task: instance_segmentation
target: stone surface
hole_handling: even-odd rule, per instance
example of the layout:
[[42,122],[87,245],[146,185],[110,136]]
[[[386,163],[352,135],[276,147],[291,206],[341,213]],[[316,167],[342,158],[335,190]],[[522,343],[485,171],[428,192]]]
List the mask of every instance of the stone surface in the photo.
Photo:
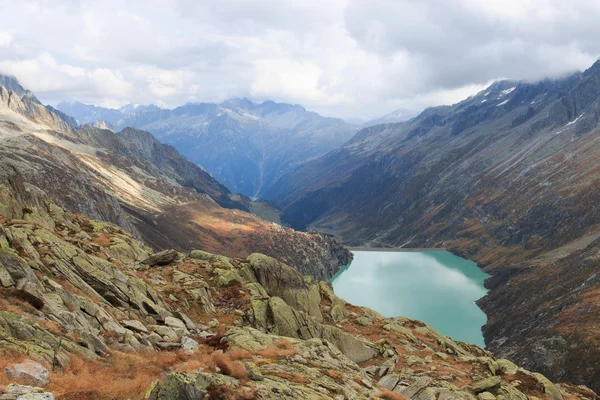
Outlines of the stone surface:
[[500,377],[495,376],[493,377],[487,378],[477,382],[473,385],[473,392],[478,393],[491,390],[492,389],[496,388],[500,385],[502,381]]
[[5,368],[6,376],[10,379],[19,381],[24,383],[28,383],[37,386],[46,386],[49,381],[49,372],[44,366],[39,363],[32,360],[27,360],[22,363],[12,365]]

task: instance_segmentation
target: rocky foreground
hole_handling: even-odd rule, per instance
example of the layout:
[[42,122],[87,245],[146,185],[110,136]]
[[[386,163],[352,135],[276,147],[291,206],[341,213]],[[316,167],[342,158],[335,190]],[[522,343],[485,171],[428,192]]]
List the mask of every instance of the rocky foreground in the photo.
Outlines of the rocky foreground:
[[196,250],[184,254],[171,250],[155,253],[118,226],[69,213],[41,197],[30,196],[28,202],[5,183],[0,188],[0,244],[0,382],[0,399],[147,399],[151,400],[200,399],[506,399],[599,399],[586,387],[552,383],[543,376],[523,369],[476,346],[450,340],[424,323],[401,317],[387,319],[370,309],[353,306],[336,296],[328,283],[301,275],[296,270],[268,256],[256,253],[244,258],[230,258]]

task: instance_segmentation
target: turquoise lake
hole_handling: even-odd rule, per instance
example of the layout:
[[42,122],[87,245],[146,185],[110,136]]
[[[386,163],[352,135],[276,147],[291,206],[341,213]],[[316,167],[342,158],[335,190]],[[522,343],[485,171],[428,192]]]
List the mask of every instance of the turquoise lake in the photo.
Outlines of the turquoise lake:
[[483,286],[484,280],[490,276],[481,271],[476,264],[445,251],[416,252],[366,251],[354,251],[354,259],[350,265],[343,268],[331,281],[337,295],[353,304],[372,308],[387,317],[402,316],[424,321],[442,333],[454,339],[485,347],[481,328],[486,322],[486,314],[474,303],[488,292]]

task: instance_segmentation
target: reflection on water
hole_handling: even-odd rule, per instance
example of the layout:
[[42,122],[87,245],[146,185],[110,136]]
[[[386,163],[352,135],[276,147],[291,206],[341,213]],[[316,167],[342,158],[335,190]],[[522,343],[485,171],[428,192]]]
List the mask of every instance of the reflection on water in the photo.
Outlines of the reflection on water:
[[332,279],[332,284],[337,295],[353,304],[370,307],[387,317],[404,316],[414,319],[422,320],[453,339],[484,346],[481,328],[486,323],[486,316],[474,302],[486,294],[483,282],[488,276],[479,269],[476,264],[447,252],[390,252],[356,251],[351,265],[345,268]]

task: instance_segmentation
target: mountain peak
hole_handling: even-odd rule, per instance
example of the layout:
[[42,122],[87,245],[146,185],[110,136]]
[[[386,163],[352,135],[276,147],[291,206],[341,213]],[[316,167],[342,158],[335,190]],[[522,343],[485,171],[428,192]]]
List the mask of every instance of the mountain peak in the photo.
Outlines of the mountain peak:
[[250,110],[256,107],[256,105],[249,99],[245,97],[243,98],[236,98],[227,100],[221,103],[221,106],[227,108],[243,109]]
[[595,63],[584,72],[584,75],[588,76],[593,75],[600,77],[600,59],[598,59]]
[[28,96],[34,103],[41,104],[37,98],[36,98],[32,92],[24,88],[14,76],[10,75],[6,75],[0,74],[0,86],[4,86],[8,91],[12,91],[16,93],[19,97]]

